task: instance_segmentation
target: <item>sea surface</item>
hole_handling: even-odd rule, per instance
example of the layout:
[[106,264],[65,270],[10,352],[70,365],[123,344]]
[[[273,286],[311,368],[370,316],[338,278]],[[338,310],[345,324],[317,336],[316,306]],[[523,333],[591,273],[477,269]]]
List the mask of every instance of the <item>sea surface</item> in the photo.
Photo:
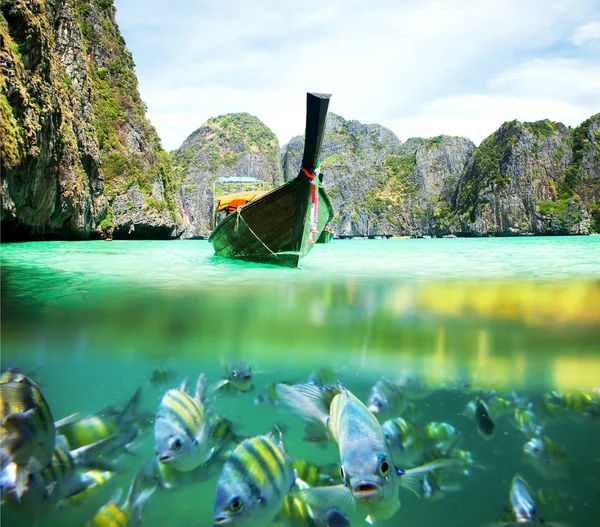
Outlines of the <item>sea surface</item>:
[[[127,401],[141,386],[143,410],[155,416],[162,395],[188,377],[192,386],[202,372],[212,385],[224,377],[228,363],[247,363],[253,370],[253,389],[243,393],[219,390],[213,394],[212,411],[232,421],[239,436],[265,434],[278,424],[291,457],[322,463],[340,463],[337,446],[309,444],[302,440],[302,423],[281,405],[255,404],[255,396],[272,382],[305,383],[312,372],[323,368],[365,403],[373,384],[383,376],[393,380],[417,382],[421,388],[410,418],[419,430],[432,421],[449,423],[460,432],[460,447],[473,454],[473,466],[449,469],[444,476],[446,491],[432,501],[400,488],[401,508],[395,516],[376,525],[472,527],[498,523],[508,503],[511,480],[519,473],[535,492],[540,489],[555,498],[537,506],[544,521],[578,527],[600,525],[600,412],[581,407],[544,411],[544,400],[581,393],[598,405],[600,381],[600,236],[460,239],[337,240],[315,247],[298,270],[231,261],[215,257],[208,241],[114,241],[18,243],[1,245],[1,368],[18,367],[38,383],[57,421],[74,413],[93,414]],[[523,446],[531,437],[515,428],[511,411],[494,414],[494,437],[484,440],[465,408],[470,401],[495,396],[529,405],[544,425],[543,434],[564,448],[568,476],[557,479],[545,477],[524,455]],[[136,440],[133,455],[124,456],[120,472],[80,504],[63,506],[40,518],[2,506],[2,525],[82,526],[121,488],[124,494],[139,468],[155,455],[152,423]],[[211,526],[219,466],[211,477],[173,490],[157,490],[144,507],[143,526]],[[159,386],[148,382],[156,368],[172,369],[172,378]],[[364,525],[364,510],[346,511],[354,525]]]

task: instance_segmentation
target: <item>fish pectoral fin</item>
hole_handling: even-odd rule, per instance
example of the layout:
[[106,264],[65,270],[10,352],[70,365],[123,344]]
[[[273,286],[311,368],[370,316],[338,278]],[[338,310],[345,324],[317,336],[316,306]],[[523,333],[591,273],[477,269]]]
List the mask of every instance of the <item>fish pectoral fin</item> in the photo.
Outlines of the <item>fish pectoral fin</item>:
[[365,522],[373,526],[376,524],[376,520],[369,515],[365,518]]
[[208,462],[212,457],[216,450],[215,446],[214,448],[213,446],[207,453],[203,460],[201,464],[204,464]]
[[211,392],[215,392],[221,389],[225,386],[230,383],[229,379],[223,378],[213,384],[210,390]]
[[458,464],[458,460],[454,459],[439,459],[417,467],[405,470],[403,474],[399,474],[400,481],[400,485],[408,490],[409,490],[419,497],[422,497],[420,493],[421,483],[420,476],[433,470],[455,466]]
[[[83,414],[79,413],[76,412],[60,420],[56,421],[55,422],[54,424],[56,429],[60,428],[62,426],[75,423],[81,420],[85,417]],[[57,429],[57,433],[61,433],[58,431]]]
[[355,501],[349,488],[341,484],[339,485],[324,487],[314,487],[302,489],[296,488],[292,490],[292,495],[303,501],[313,508],[320,510],[331,508],[337,508],[342,510],[355,509]]

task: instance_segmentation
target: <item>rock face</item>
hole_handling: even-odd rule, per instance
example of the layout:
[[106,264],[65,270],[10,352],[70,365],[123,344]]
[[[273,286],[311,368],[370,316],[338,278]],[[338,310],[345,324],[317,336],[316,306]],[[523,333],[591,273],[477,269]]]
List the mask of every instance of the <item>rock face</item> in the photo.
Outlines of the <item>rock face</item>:
[[161,149],[155,130],[145,118],[145,107],[139,96],[133,61],[115,23],[115,11],[111,0],[31,0],[27,2],[3,0],[0,19],[0,121],[2,165],[2,237],[4,241],[14,239],[87,238],[91,236],[142,237],[170,237],[178,223],[175,188],[169,156]]
[[574,189],[584,202],[590,218],[590,231],[600,233],[600,112],[585,121],[573,131],[573,162],[571,175],[575,182]]
[[182,174],[183,184],[180,190],[179,197],[182,204],[184,237],[208,235],[213,226],[213,183],[217,197],[225,194],[241,190],[245,187],[234,184],[222,184],[217,180],[222,177],[253,177],[263,182],[260,186],[267,191],[283,183],[280,164],[280,150],[278,140],[274,133],[257,118],[247,113],[238,113],[225,115],[210,119],[188,137],[173,156],[176,170]]
[[[392,132],[378,125],[364,125],[332,114],[328,119],[322,152],[322,170],[326,187],[336,208],[335,231],[342,236],[403,235],[417,236],[454,234],[462,236],[537,234],[586,234],[600,230],[600,113],[572,130],[559,123],[544,121],[530,123],[508,122],[476,147],[467,138],[440,136],[428,139],[413,138],[401,143]],[[294,137],[284,148],[282,162],[286,181],[296,175],[302,152],[303,137]]]
[[[434,234],[436,226],[436,210],[443,206],[449,209],[451,199],[459,177],[474,148],[474,144],[464,138],[441,136],[430,139],[413,138],[403,144],[391,131],[379,125],[365,125],[355,121],[347,121],[334,114],[329,114],[321,155],[325,186],[334,203],[336,214],[334,221],[336,232],[343,236],[398,235],[415,235]],[[297,136],[284,148],[283,163],[285,180],[296,175],[303,149],[303,136]]]
[[560,123],[545,121],[526,123],[512,121],[503,124],[499,130],[484,140],[467,164],[456,189],[453,211],[453,217],[449,218],[450,231],[466,235],[498,234],[503,235],[532,233],[537,234],[589,234],[589,217],[583,202],[575,192],[577,182],[573,166],[572,134],[569,129]]

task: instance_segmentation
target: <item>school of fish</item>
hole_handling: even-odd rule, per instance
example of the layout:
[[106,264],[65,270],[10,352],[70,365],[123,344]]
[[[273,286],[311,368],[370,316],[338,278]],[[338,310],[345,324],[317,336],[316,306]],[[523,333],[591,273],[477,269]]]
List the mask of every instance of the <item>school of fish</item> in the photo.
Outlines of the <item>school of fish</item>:
[[[198,525],[258,527],[271,524],[292,527],[348,527],[357,513],[370,525],[400,515],[402,493],[409,491],[427,501],[461,491],[461,481],[485,465],[461,446],[462,431],[450,423],[439,421],[420,422],[420,404],[433,392],[420,380],[406,376],[382,378],[375,383],[364,403],[332,371],[326,369],[313,373],[307,381],[273,383],[257,391],[251,366],[241,361],[224,364],[224,376],[211,381],[201,372],[192,390],[187,379],[175,386],[179,374],[170,368],[160,368],[149,374],[148,387],[168,386],[155,413],[141,410],[141,387],[122,405],[104,408],[93,414],[74,414],[55,421],[49,404],[32,378],[13,366],[0,373],[1,489],[2,505],[37,523],[60,508],[80,507],[94,493],[127,469],[127,456],[136,454],[136,446],[154,430],[154,455],[133,475],[124,499],[119,488],[106,504],[90,514],[87,527],[122,527],[142,525],[143,510],[155,492],[167,493],[177,488],[199,485],[216,476],[213,517],[202,519]],[[553,391],[535,398],[478,389],[458,379],[455,389],[473,396],[458,419],[469,419],[483,441],[492,441],[499,426],[523,435],[522,457],[549,483],[534,492],[520,474],[515,474],[507,493],[506,509],[491,517],[488,525],[557,525],[546,514],[556,510],[561,501],[560,486],[569,480],[569,460],[562,445],[544,433],[547,423],[554,418],[575,421],[600,417],[600,397],[595,393]],[[258,436],[240,436],[237,425],[214,409],[214,401],[225,394],[251,398],[256,405],[276,405],[305,424],[302,440],[312,444],[333,444],[336,454],[327,464],[292,457],[286,448],[287,426],[278,422]]]

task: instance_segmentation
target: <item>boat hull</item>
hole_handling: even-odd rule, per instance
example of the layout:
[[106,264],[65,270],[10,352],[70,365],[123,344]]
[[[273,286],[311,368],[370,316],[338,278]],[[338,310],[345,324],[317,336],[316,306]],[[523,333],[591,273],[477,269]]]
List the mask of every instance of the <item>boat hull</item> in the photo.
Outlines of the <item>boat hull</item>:
[[330,231],[324,229],[321,233],[318,239],[317,243],[324,244],[330,243],[334,236],[334,233]]
[[213,231],[209,239],[217,255],[222,257],[290,267],[298,267],[300,260],[311,251],[325,226],[334,216],[333,207],[324,189],[319,186],[318,195],[318,215],[317,232],[310,236],[312,193],[312,181],[301,173],[293,180],[242,207],[222,220]]

